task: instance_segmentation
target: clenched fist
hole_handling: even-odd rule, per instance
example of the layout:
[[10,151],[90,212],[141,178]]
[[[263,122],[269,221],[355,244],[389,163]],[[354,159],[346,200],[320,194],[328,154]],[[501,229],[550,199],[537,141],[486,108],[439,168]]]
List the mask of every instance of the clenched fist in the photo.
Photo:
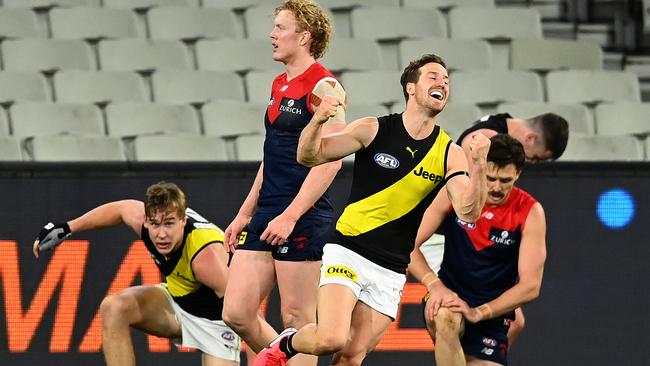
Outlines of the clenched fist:
[[486,162],[489,150],[491,143],[490,139],[479,133],[472,136],[472,140],[469,146],[470,151],[470,155],[472,162],[477,163],[482,163]]
[[330,118],[335,116],[337,112],[339,107],[344,107],[344,102],[339,97],[328,95],[323,97],[320,104],[317,108],[314,114],[314,120],[319,123],[322,124],[328,121]]

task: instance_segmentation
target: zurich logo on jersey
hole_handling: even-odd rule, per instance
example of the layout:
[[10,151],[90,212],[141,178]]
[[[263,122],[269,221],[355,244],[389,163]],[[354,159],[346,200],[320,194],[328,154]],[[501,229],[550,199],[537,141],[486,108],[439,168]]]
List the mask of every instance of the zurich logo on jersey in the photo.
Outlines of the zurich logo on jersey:
[[384,168],[390,169],[394,169],[398,168],[400,163],[399,162],[396,158],[389,154],[383,153],[378,153],[374,155],[374,161],[380,166]]

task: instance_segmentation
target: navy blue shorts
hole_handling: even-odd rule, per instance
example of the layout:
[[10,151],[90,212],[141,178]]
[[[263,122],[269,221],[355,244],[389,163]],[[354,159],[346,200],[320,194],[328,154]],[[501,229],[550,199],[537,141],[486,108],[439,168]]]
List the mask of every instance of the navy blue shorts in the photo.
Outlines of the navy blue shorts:
[[255,214],[248,226],[244,228],[240,237],[240,243],[236,249],[241,250],[270,251],[274,259],[285,261],[317,261],[322,259],[323,252],[323,248],[330,236],[334,227],[334,219],[321,216],[304,216],[299,219],[285,244],[274,246],[259,239],[260,235],[264,232],[269,222],[278,215]]
[[[508,337],[508,331],[511,323],[515,316],[514,311],[495,318],[486,320],[473,324],[466,321],[464,323],[465,330],[461,340],[461,345],[465,354],[470,355],[479,359],[507,365]],[[424,308],[429,298],[427,293],[422,301],[423,318],[424,320]]]
[[491,319],[472,324],[465,321],[465,331],[461,339],[461,344],[465,353],[480,359],[495,362],[503,365],[507,365],[508,340],[508,331],[511,323],[514,318],[514,312],[513,312]]

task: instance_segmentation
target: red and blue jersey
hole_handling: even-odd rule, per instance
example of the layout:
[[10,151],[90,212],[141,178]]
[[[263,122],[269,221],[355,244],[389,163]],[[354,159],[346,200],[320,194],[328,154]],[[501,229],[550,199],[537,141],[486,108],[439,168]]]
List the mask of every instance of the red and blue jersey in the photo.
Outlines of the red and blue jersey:
[[[279,75],[273,81],[271,92],[271,96],[265,116],[265,123],[266,135],[264,146],[264,157],[263,182],[259,193],[257,213],[280,215],[293,200],[299,191],[310,169],[298,163],[296,158],[298,142],[301,131],[306,126],[313,116],[312,104],[316,105],[320,104],[320,99],[312,93],[317,83],[324,78],[331,78],[332,82],[336,82],[332,73],[319,63],[314,63],[305,72],[288,81],[286,72]],[[333,207],[327,191],[305,215],[316,215],[333,217]]]
[[477,306],[494,299],[516,284],[518,277],[519,248],[527,217],[532,207],[537,201],[528,193],[514,186],[505,204],[494,207],[485,205],[479,218],[476,223],[468,223],[461,221],[452,209],[443,222],[445,237],[445,248],[439,276],[443,283],[473,307]]

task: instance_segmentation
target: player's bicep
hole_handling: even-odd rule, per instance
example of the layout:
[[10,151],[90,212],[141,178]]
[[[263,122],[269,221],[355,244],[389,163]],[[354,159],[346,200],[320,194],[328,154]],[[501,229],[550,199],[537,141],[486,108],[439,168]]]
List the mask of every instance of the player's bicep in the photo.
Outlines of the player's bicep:
[[343,105],[339,106],[335,115],[326,122],[326,125],[333,124],[346,125],[345,108],[347,101],[346,93],[341,84],[333,77],[325,77],[316,84],[311,94],[310,101],[310,105],[313,111],[319,106],[322,99],[326,96],[334,96],[340,99],[343,103]]
[[123,223],[130,227],[139,235],[141,235],[141,230],[145,220],[145,211],[144,202],[137,200],[123,200],[119,202],[119,206],[120,216]]
[[531,281],[541,285],[544,265],[546,257],[546,225],[544,211],[540,204],[536,203],[531,209],[526,220],[521,240],[519,256],[519,273],[520,281]]
[[461,192],[464,192],[469,184],[468,167],[467,160],[460,146],[452,143],[448,150],[447,161],[447,170],[445,174],[445,186],[447,190],[449,200],[455,206]]

